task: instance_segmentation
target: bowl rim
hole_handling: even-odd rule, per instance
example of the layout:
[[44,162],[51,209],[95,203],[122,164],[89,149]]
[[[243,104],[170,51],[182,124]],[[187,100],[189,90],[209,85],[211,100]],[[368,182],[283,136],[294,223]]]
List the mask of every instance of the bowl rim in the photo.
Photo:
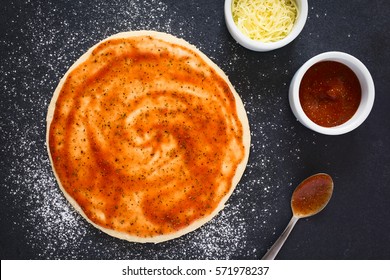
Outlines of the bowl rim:
[[[291,108],[294,114],[301,123],[307,127],[317,132],[328,135],[338,135],[347,133],[353,130],[362,124],[371,112],[375,97],[375,86],[371,74],[365,65],[357,58],[347,53],[336,51],[329,51],[316,55],[304,63],[295,74],[291,82],[289,90],[289,99]],[[359,107],[353,116],[346,122],[337,126],[329,127],[320,126],[312,121],[304,112],[301,105],[299,97],[299,90],[301,81],[307,70],[315,64],[323,61],[334,61],[342,63],[351,69],[355,73],[359,80],[362,91],[362,95]]]
[[225,21],[228,29],[233,38],[240,44],[246,48],[255,51],[264,51],[262,52],[271,51],[283,47],[291,42],[300,34],[304,27],[308,16],[308,0],[294,0],[299,8],[298,12],[298,16],[293,28],[289,34],[284,38],[278,41],[274,42],[263,42],[251,39],[242,33],[234,22],[231,9],[233,0],[225,0],[224,7]]

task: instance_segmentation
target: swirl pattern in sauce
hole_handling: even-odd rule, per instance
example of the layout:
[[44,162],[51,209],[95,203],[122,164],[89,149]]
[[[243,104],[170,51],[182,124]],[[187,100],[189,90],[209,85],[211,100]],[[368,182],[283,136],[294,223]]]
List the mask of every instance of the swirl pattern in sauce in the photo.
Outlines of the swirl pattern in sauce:
[[243,139],[243,127],[237,114],[235,98],[225,80],[193,50],[184,46],[150,36],[136,36],[106,40],[93,49],[87,58],[68,73],[57,98],[48,136],[52,164],[63,189],[75,200],[89,220],[101,227],[143,238],[173,233],[212,213],[231,190],[233,177],[245,154]]

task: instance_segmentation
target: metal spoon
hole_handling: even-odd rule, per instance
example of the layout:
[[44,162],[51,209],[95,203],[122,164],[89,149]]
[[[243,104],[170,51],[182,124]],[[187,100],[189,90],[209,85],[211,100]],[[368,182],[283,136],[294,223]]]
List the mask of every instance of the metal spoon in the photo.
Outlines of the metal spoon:
[[298,220],[302,218],[308,217],[316,214],[325,208],[331,197],[333,192],[333,179],[327,174],[323,173],[319,173],[309,177],[299,184],[297,188],[294,190],[291,201],[291,205],[293,216],[284,231],[274,244],[263,257],[262,260],[273,260],[276,256]]

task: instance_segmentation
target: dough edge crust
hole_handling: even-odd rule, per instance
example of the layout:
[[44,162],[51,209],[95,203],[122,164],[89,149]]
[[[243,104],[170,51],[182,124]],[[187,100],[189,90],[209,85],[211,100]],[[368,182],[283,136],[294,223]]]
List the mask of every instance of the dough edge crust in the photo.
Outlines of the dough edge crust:
[[[48,109],[46,120],[46,145],[52,169],[61,190],[65,197],[74,208],[91,224],[98,229],[114,237],[132,242],[145,243],[158,243],[178,238],[199,228],[211,220],[224,208],[225,204],[235,189],[245,170],[249,158],[250,148],[250,128],[246,112],[242,101],[240,97],[224,72],[209,58],[193,45],[184,40],[167,33],[145,30],[133,31],[121,32],[110,36],[100,41],[90,48],[81,56],[72,65],[61,79],[54,92],[50,103]],[[221,76],[228,85],[235,98],[237,114],[243,128],[243,141],[245,152],[244,158],[237,167],[236,172],[233,178],[230,190],[221,200],[212,213],[202,218],[197,220],[190,225],[173,233],[169,234],[143,238],[103,227],[94,223],[88,218],[74,198],[68,194],[62,185],[58,175],[55,170],[50,152],[49,141],[49,136],[50,126],[53,119],[57,100],[67,76],[76,68],[86,60],[97,46],[106,41],[113,39],[128,38],[139,36],[151,36],[168,42],[184,46],[195,52],[211,67]]]

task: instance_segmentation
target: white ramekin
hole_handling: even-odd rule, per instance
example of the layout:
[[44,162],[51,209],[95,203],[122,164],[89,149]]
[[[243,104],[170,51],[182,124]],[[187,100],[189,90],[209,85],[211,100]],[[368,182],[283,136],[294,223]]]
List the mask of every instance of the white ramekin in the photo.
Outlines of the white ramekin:
[[[351,131],[363,123],[368,116],[372,109],[375,97],[375,89],[373,80],[370,73],[364,64],[356,58],[346,53],[332,51],[334,52],[326,52],[313,57],[301,66],[292,79],[289,90],[289,100],[290,106],[296,118],[305,126],[317,132],[328,135],[340,135]],[[322,61],[335,61],[341,63],[349,67],[356,75],[360,83],[362,92],[360,105],[353,117],[346,122],[340,125],[332,127],[323,127],[313,122],[304,112],[301,105],[299,97],[299,93],[301,81],[304,75],[309,68],[315,64]]]
[[225,16],[225,21],[228,29],[233,38],[240,44],[244,47],[251,50],[255,51],[264,52],[274,50],[282,47],[288,44],[292,41],[299,35],[303,28],[306,22],[308,14],[308,0],[295,0],[297,4],[298,8],[298,17],[291,32],[284,38],[276,42],[272,42],[266,43],[251,39],[242,33],[236,25],[233,19],[232,12],[232,0],[225,0],[224,10]]

